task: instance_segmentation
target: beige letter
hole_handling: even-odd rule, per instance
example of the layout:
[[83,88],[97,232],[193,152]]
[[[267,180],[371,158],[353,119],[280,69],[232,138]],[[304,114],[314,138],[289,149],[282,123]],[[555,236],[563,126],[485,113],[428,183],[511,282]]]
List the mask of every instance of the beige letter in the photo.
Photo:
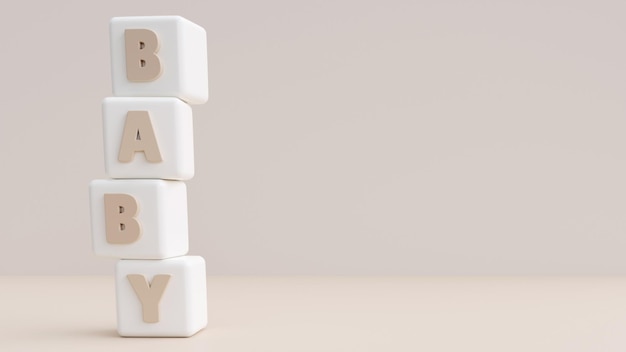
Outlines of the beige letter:
[[105,212],[105,220],[106,238],[108,243],[117,244],[129,244],[138,240],[142,234],[142,230],[140,224],[135,218],[138,213],[138,204],[135,198],[127,194],[104,194]]
[[152,281],[149,285],[146,279],[143,275],[133,274],[129,274],[127,277],[139,299],[142,305],[143,317],[143,321],[147,323],[155,323],[159,322],[159,303],[171,276],[163,274],[154,276]]
[[119,162],[132,162],[135,152],[144,152],[147,161],[155,163],[163,160],[158,145],[148,111],[128,111],[123,132],[118,158]]
[[147,82],[156,80],[162,74],[162,68],[160,60],[156,54],[160,45],[158,37],[155,32],[147,29],[125,29],[126,70],[127,79],[132,82]]

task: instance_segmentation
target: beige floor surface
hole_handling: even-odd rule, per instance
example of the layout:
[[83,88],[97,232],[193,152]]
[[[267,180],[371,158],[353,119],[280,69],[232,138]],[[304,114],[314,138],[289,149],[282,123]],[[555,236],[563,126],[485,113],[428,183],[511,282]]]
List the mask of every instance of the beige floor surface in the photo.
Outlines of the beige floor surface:
[[478,351],[482,352],[593,351],[626,351],[626,277],[289,277],[208,277],[209,326],[192,338],[120,338],[115,331],[115,303],[113,278],[104,276],[42,277],[30,276],[14,277],[0,277],[0,351],[116,351],[214,351],[273,351]]

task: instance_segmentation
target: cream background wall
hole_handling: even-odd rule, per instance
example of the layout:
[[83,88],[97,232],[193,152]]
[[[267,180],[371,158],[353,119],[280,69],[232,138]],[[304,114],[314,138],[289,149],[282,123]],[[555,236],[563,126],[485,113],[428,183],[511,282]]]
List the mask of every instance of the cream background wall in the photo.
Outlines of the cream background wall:
[[113,16],[179,14],[203,26],[208,31],[210,99],[206,105],[194,106],[196,177],[188,182],[190,253],[205,256],[209,274],[480,274],[626,274],[626,55],[623,1],[354,1],[110,1],[29,1],[0,5],[4,15],[0,25],[0,274],[111,274],[114,260],[94,257],[90,245],[88,182],[104,175],[100,103],[111,94],[108,21]]

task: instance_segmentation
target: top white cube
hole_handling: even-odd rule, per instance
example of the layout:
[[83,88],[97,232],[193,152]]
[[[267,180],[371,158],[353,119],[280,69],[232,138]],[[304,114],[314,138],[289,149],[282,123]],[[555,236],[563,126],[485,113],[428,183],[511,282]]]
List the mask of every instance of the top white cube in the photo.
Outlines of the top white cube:
[[111,19],[110,29],[113,94],[120,97],[176,97],[190,104],[202,104],[208,100],[208,80],[206,32],[202,27],[180,16],[144,16],[140,17],[117,17]]

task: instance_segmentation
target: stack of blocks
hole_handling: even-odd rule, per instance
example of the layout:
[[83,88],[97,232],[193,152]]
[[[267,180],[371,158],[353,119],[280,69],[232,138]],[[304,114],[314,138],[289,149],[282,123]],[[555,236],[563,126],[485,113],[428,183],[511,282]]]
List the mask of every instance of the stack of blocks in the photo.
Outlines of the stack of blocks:
[[165,336],[180,337],[191,336],[207,325],[205,261],[201,256],[188,256],[187,198],[185,181],[194,176],[193,126],[191,104],[205,103],[208,99],[206,32],[203,28],[179,16],[155,16],[151,17],[121,17],[112,19],[110,25],[113,95],[103,101],[103,121],[105,168],[110,180],[93,180],[90,185],[93,249],[96,255],[120,258],[116,267],[117,329],[120,336]]

